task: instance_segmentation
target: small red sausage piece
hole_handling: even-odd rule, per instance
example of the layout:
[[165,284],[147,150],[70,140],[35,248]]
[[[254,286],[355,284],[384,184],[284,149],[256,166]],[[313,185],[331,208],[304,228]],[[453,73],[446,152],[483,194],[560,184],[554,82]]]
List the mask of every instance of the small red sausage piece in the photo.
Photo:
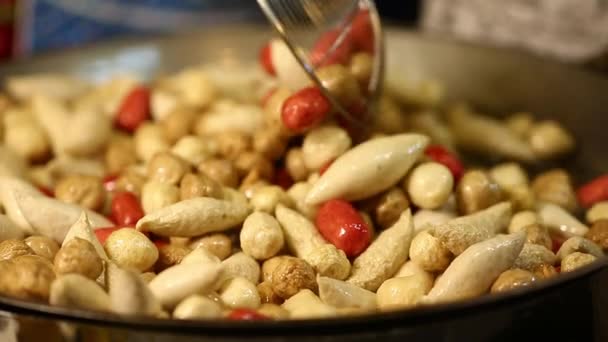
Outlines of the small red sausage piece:
[[249,309],[243,309],[233,309],[227,317],[231,320],[269,320],[270,318],[257,312],[257,311]]
[[338,248],[345,252],[348,257],[356,257],[368,247],[371,241],[371,232],[367,224],[361,216],[349,202],[343,200],[335,199],[326,202],[320,207],[316,217],[316,227],[324,238]]
[[276,72],[272,63],[271,54],[271,46],[270,42],[268,42],[260,49],[259,56],[259,61],[263,68],[269,75],[274,76],[276,75]]
[[115,117],[115,126],[120,129],[132,133],[145,121],[150,118],[150,92],[148,88],[143,86],[138,86],[133,89],[124,99]]
[[596,203],[602,201],[608,200],[608,175],[603,175],[587,183],[579,188],[577,192],[577,195],[579,202],[583,207],[588,208],[592,206]]
[[137,197],[133,194],[129,192],[119,192],[114,195],[111,205],[111,217],[118,226],[134,226],[137,222],[140,219],[145,215]]
[[349,34],[345,33],[339,42],[338,40],[340,37],[340,30],[331,30],[321,35],[311,50],[310,58],[311,64],[317,67],[325,66],[335,64],[340,64],[345,65],[349,62],[352,51],[352,43]]
[[368,9],[363,9],[358,12],[355,16],[351,28],[351,38],[353,46],[356,51],[361,51],[373,54],[374,50],[374,38],[373,29]]
[[283,104],[281,116],[284,125],[288,129],[297,133],[303,132],[314,127],[324,120],[331,110],[331,104],[325,97],[317,87],[308,87],[302,89],[288,97]]

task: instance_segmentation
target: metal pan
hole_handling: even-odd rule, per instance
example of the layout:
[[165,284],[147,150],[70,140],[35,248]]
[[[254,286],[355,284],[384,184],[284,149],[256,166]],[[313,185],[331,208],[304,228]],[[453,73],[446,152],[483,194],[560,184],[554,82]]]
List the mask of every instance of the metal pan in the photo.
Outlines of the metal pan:
[[[160,341],[234,341],[243,339],[265,341],[399,341],[505,341],[515,339],[529,340],[538,338],[560,341],[608,341],[608,259],[604,258],[584,268],[538,284],[532,287],[497,295],[489,295],[467,301],[374,315],[325,320],[233,322],[223,321],[194,322],[122,317],[107,314],[57,308],[0,297],[0,309],[21,325],[21,340],[52,341],[55,335],[70,336],[77,340]],[[576,157],[567,161],[567,166],[583,179],[608,170],[605,132],[608,127],[608,79],[578,68],[544,60],[519,52],[468,45],[389,28],[387,34],[388,83],[396,84],[405,80],[436,79],[444,82],[448,99],[465,100],[495,113],[505,113],[517,110],[529,110],[542,117],[552,117],[564,123],[582,143]],[[267,27],[231,26],[180,36],[112,42],[23,61],[0,68],[0,77],[31,72],[64,72],[95,80],[99,80],[128,71],[149,78],[157,74],[174,71],[184,66],[209,61],[232,63],[251,63],[256,60],[258,48],[271,34]]]

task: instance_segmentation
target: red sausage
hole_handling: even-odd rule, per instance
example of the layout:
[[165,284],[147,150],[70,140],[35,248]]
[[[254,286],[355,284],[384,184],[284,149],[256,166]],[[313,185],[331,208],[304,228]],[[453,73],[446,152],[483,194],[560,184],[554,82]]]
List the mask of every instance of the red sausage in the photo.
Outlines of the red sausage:
[[269,320],[270,318],[257,312],[257,311],[249,309],[243,309],[233,309],[227,317],[231,320]]
[[282,120],[285,127],[292,131],[299,133],[314,127],[324,120],[331,110],[330,102],[324,97],[320,90],[315,87],[308,87],[300,90],[286,99],[282,107]]
[[587,183],[579,188],[577,192],[577,196],[580,204],[586,208],[590,207],[596,203],[602,201],[608,200],[608,175],[603,175]]
[[364,251],[369,245],[371,241],[371,232],[367,224],[361,216],[349,202],[342,200],[335,199],[326,202],[320,207],[316,217],[316,226],[323,237],[339,249],[343,250],[348,257],[355,257]]
[[[350,34],[344,34],[343,38],[339,42],[337,41],[340,36],[340,31],[336,30],[331,30],[321,35],[311,50],[310,59],[312,65],[318,67],[336,64],[340,64],[345,65],[349,62],[352,51],[352,43],[350,38]],[[335,42],[337,45],[333,46]]]
[[114,195],[111,205],[111,217],[118,226],[134,226],[140,218],[141,218],[145,215],[137,197],[133,194],[129,192],[119,192]]
[[265,71],[270,75],[275,76],[276,72],[272,63],[271,54],[271,46],[270,42],[268,42],[260,49],[259,56],[259,61]]
[[374,49],[374,38],[373,29],[368,9],[363,9],[358,12],[353,20],[351,28],[351,36],[352,44],[355,50],[369,53],[373,55]]
[[150,118],[150,92],[148,88],[143,86],[138,86],[131,91],[125,98],[120,106],[115,118],[115,126],[120,129],[132,133],[145,121]]

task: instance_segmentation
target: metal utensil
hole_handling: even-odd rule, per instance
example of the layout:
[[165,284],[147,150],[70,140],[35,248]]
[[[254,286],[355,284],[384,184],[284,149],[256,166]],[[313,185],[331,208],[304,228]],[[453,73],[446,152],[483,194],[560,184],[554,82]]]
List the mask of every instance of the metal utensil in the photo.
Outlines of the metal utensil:
[[[258,0],[258,3],[269,20],[314,84],[321,90],[341,116],[361,128],[365,128],[370,111],[375,104],[380,92],[383,78],[384,62],[384,49],[382,29],[379,16],[373,0]],[[364,100],[363,114],[358,112],[355,116],[329,92],[322,84],[316,73],[316,67],[311,60],[311,50],[316,40],[329,30],[338,30],[339,34],[324,57],[316,58],[316,65],[322,65],[323,60],[347,41],[354,20],[359,11],[368,11],[373,33],[373,54],[372,73],[366,91],[367,96]]]

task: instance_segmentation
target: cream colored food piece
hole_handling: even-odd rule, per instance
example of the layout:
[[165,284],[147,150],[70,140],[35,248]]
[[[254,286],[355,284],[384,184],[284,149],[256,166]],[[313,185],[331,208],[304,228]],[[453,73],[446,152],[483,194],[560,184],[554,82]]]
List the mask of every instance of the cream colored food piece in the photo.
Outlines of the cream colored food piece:
[[27,168],[25,160],[14,151],[6,145],[0,144],[0,178],[6,177],[25,178],[27,177]]
[[179,236],[188,237],[201,235],[207,233],[221,231],[231,228],[243,222],[250,212],[250,208],[243,204],[205,197],[200,197],[182,201],[155,211],[145,216],[137,222],[136,228],[141,231],[148,231],[161,236]]
[[136,155],[141,160],[148,161],[156,154],[170,149],[170,145],[168,140],[165,136],[163,131],[160,125],[147,122],[145,122],[136,129],[134,136],[134,142]]
[[470,215],[460,217],[456,218],[436,227],[432,228],[433,235],[439,239],[454,255],[458,255],[462,253],[470,246],[476,243],[483,241],[492,237],[504,230],[508,225],[510,221],[512,212],[510,202],[502,202],[493,206]]
[[429,141],[427,136],[416,134],[400,134],[371,140],[369,140],[354,147],[335,160],[322,176],[313,185],[306,198],[306,204],[318,204],[333,198],[341,198],[345,200],[354,200],[363,199],[386,190],[398,182],[421,156]]
[[505,119],[505,123],[511,130],[517,134],[522,137],[526,137],[531,128],[534,123],[534,118],[532,114],[528,112],[518,112],[510,115]]
[[455,218],[456,216],[455,214],[448,211],[438,210],[432,210],[420,209],[413,215],[413,219],[415,231],[415,235],[416,234],[423,230],[428,229],[434,226],[438,226],[443,224]]
[[520,211],[513,215],[509,224],[508,231],[510,233],[514,233],[519,231],[528,226],[539,223],[540,219],[537,214],[533,211],[525,210],[527,211]]
[[386,95],[381,95],[378,102],[378,109],[375,115],[372,116],[372,126],[375,133],[369,137],[371,140],[391,134],[402,133],[409,123],[405,120],[403,112],[397,102],[393,99]]
[[204,263],[208,262],[218,264],[221,262],[220,259],[205,248],[201,247],[195,248],[183,258],[180,264],[195,263]]
[[15,195],[15,200],[24,218],[36,233],[55,239],[57,242],[62,243],[69,229],[79,218],[83,210],[85,211],[93,228],[108,227],[113,225],[110,221],[103,216],[93,211],[85,209],[73,204],[64,203],[60,201],[44,196],[33,196],[26,192],[17,192]]
[[19,206],[17,200],[17,195],[22,193],[33,197],[36,196],[44,196],[39,190],[23,179],[12,177],[0,177],[0,201],[7,217],[21,228],[25,233],[33,235],[35,233],[30,223],[25,218],[23,212]]
[[167,268],[156,276],[148,285],[151,291],[165,308],[172,308],[182,300],[187,297],[194,294],[204,294],[209,293],[214,290],[221,275],[223,267],[219,264],[207,263],[196,263],[192,263],[180,264]]
[[165,119],[172,111],[176,109],[179,104],[179,100],[177,95],[172,93],[168,90],[160,88],[155,88],[151,90],[150,101],[151,114],[155,121],[161,121]]
[[71,99],[83,93],[89,89],[89,84],[81,79],[76,78],[64,74],[46,73],[37,73],[37,74],[14,76],[10,77],[6,80],[6,87],[10,94],[15,97],[22,100],[27,100],[36,95],[42,95],[51,97],[60,100],[66,100]]
[[257,261],[243,252],[238,252],[229,257],[221,262],[222,270],[223,268],[222,280],[227,280],[238,277],[244,278],[254,284],[258,284],[261,272],[260,267]]
[[[599,220],[604,219],[608,219],[608,201],[604,201],[594,204],[586,213],[586,221],[591,224]],[[1,170],[0,173],[1,175]]]
[[291,197],[294,202],[295,209],[309,219],[313,220],[316,216],[318,210],[318,206],[314,205],[310,205],[306,204],[305,199],[308,193],[312,188],[312,184],[305,182],[297,182],[288,189],[287,194]]
[[53,305],[71,308],[92,310],[97,311],[110,311],[111,305],[110,297],[96,282],[78,274],[67,274],[55,279],[51,285],[49,303]]
[[580,252],[575,252],[570,254],[564,258],[561,262],[561,272],[570,272],[587,265],[597,260],[597,257],[591,254],[584,253]]
[[159,315],[162,309],[160,303],[153,294],[146,283],[139,274],[130,270],[123,269],[111,262],[106,264],[106,274],[105,279],[110,297],[111,309],[115,313],[127,315],[147,315],[154,316]]
[[506,189],[510,189],[514,187],[524,185],[528,185],[529,181],[528,176],[525,170],[518,164],[513,162],[499,164],[493,167],[489,172],[490,176],[501,188]]
[[265,303],[260,306],[257,311],[261,314],[276,320],[281,320],[290,318],[289,317],[289,312],[280,306],[276,304]]
[[424,209],[436,209],[444,205],[452,193],[454,182],[453,177],[449,169],[441,164],[433,162],[427,162],[416,166],[408,176],[407,184],[407,192],[411,201],[417,206]]
[[351,146],[352,142],[350,137],[346,131],[340,127],[328,125],[324,125],[314,129],[307,133],[302,144],[302,148],[303,156],[306,167],[310,170],[318,170],[325,164],[335,159],[348,150]]
[[317,318],[330,317],[335,316],[337,312],[336,308],[326,304],[317,296],[313,292],[308,289],[303,289],[295,295],[288,299],[282,304],[282,308],[286,309],[289,313],[291,318],[298,319]]
[[62,102],[42,94],[37,95],[32,97],[30,101],[30,106],[32,114],[36,117],[37,120],[44,129],[50,140],[53,151],[56,156],[65,155],[65,140],[67,136],[65,130],[68,125],[70,114],[66,105]]
[[281,187],[274,185],[264,185],[257,189],[249,201],[251,205],[255,211],[260,211],[268,213],[273,213],[279,203],[287,207],[294,207],[295,204],[292,199]]
[[442,272],[447,268],[452,260],[453,255],[443,244],[440,240],[427,231],[422,231],[413,238],[410,246],[409,253],[410,259],[418,264],[425,270],[431,272]]
[[112,77],[112,78],[97,85],[75,100],[74,105],[74,110],[88,110],[98,112],[110,118],[114,118],[125,97],[138,85],[139,81],[135,75],[129,74],[121,74]]
[[62,246],[72,239],[77,237],[85,240],[91,243],[100,257],[104,260],[109,260],[107,255],[103,247],[95,235],[87,214],[84,210],[81,215],[77,221],[70,227],[63,241]]
[[237,190],[230,187],[225,186],[223,187],[222,188],[222,194],[221,199],[243,206],[247,206],[248,208],[248,203],[249,203],[247,198],[244,194]]
[[197,108],[205,108],[217,97],[217,90],[206,73],[201,67],[196,66],[186,68],[162,80],[160,87],[169,90],[178,97],[180,103]]
[[210,158],[217,153],[217,144],[215,140],[211,139],[204,139],[204,138],[192,135],[186,135],[178,140],[171,149],[172,153],[193,165],[197,165],[205,160]]
[[63,148],[66,153],[75,156],[94,156],[102,151],[106,146],[110,139],[112,132],[112,122],[110,118],[102,113],[95,112],[90,110],[82,110],[71,114],[68,120],[68,126],[64,127]]
[[252,60],[246,63],[212,63],[201,65],[201,68],[211,83],[216,89],[217,97],[224,97],[245,103],[254,103],[258,101],[260,97],[268,92],[272,86],[276,86],[276,80],[268,75],[257,65],[257,61]]
[[221,317],[222,311],[220,304],[205,296],[195,294],[186,298],[177,305],[173,312],[173,318],[182,319],[209,319]]
[[247,217],[243,224],[240,234],[240,241],[241,247],[245,253],[256,259],[261,260],[267,259],[277,254],[283,248],[284,242],[283,230],[277,220],[272,215],[262,212],[254,212]]
[[552,120],[546,120],[534,124],[528,133],[528,141],[536,157],[540,159],[551,159],[565,154],[573,150],[575,145],[575,141],[571,134],[567,131],[558,123]]
[[457,257],[435,283],[425,300],[431,303],[453,301],[478,296],[488,291],[493,283],[500,274],[513,266],[524,245],[525,235],[522,231],[514,234],[502,235],[474,244]]
[[376,294],[372,292],[343,281],[327,277],[319,276],[317,280],[319,291],[319,296],[322,301],[327,304],[337,308],[359,308],[367,310],[372,310],[376,308]]
[[569,237],[576,236],[583,236],[588,232],[589,228],[582,223],[564,209],[554,204],[547,203],[543,203],[538,206],[537,212],[540,218],[540,222],[552,231]]
[[7,217],[6,215],[0,214],[0,241],[11,239],[21,239],[25,237],[25,232]]
[[498,155],[523,161],[531,161],[535,159],[535,156],[530,145],[501,122],[495,119],[471,112],[467,107],[459,106],[448,112],[448,122],[457,144],[468,149],[473,150],[494,156]]
[[351,270],[351,265],[343,251],[339,250],[332,245],[326,242],[320,234],[314,224],[305,217],[293,210],[283,206],[279,205],[276,210],[275,215],[282,227],[287,245],[294,255],[301,258],[307,262],[321,275],[343,280],[348,276]]
[[121,228],[111,233],[107,238],[104,244],[104,248],[110,260],[111,260],[121,267],[134,269],[142,272],[147,270],[155,264],[158,259],[159,255],[158,249],[154,243],[146,236],[142,233],[131,228]]
[[602,248],[592,241],[588,239],[581,237],[575,236],[577,237],[572,237],[565,241],[564,242],[556,254],[557,258],[561,261],[567,256],[571,254],[576,252],[580,252],[593,255],[598,258],[603,257],[604,255]]
[[436,280],[434,274],[425,270],[419,265],[415,261],[409,260],[403,264],[394,276],[394,278],[411,276],[414,275],[422,277],[426,281],[432,283]]
[[365,251],[354,260],[350,277],[347,280],[347,282],[371,291],[376,291],[381,284],[396,273],[400,266],[404,264],[408,257],[410,243],[413,237],[413,222],[409,208],[401,215],[399,219],[394,225],[380,233],[380,234]]
[[144,213],[149,214],[155,211],[176,203],[180,201],[180,192],[178,187],[174,185],[155,181],[147,181],[142,188],[141,201]]
[[104,165],[99,160],[73,157],[66,155],[58,156],[46,164],[46,169],[50,174],[54,180],[58,180],[67,176],[74,174],[79,174],[87,176],[92,176],[101,178],[106,175]]
[[532,285],[538,278],[532,272],[520,269],[514,268],[516,269],[511,269],[504,272],[498,277],[492,286],[490,292],[493,293],[498,293],[508,291],[513,289]]
[[554,265],[558,261],[556,256],[552,251],[541,245],[528,243],[525,243],[519,255],[515,261],[514,267],[534,272],[542,265]]
[[271,58],[270,58],[280,84],[288,88],[293,91],[297,91],[310,84],[311,82],[306,72],[302,68],[285,43],[280,38],[276,38],[269,41]]
[[[433,141],[444,146],[450,150],[454,150],[454,141],[452,133],[447,125],[439,116],[436,112],[431,110],[432,111],[425,111],[411,116],[411,124],[415,131],[428,135]],[[405,117],[402,114],[401,117]]]
[[433,286],[433,279],[427,277],[423,274],[415,274],[407,276],[390,278],[383,282],[377,292],[378,309],[384,311],[407,308],[418,305],[425,295],[430,291]]
[[244,133],[248,135],[252,135],[257,131],[261,129],[264,122],[264,114],[261,108],[255,105],[241,104],[228,100],[220,100],[214,104],[204,116],[201,116],[196,124],[195,131],[199,136],[214,134],[231,131],[235,131]]
[[243,277],[236,277],[224,282],[221,288],[219,294],[222,301],[228,308],[240,308],[257,309],[261,304],[261,299],[255,284]]
[[44,129],[28,110],[13,109],[9,108],[3,114],[3,118],[0,117],[5,128],[4,144],[25,160],[33,162],[43,160],[48,157],[51,151],[51,142]]

